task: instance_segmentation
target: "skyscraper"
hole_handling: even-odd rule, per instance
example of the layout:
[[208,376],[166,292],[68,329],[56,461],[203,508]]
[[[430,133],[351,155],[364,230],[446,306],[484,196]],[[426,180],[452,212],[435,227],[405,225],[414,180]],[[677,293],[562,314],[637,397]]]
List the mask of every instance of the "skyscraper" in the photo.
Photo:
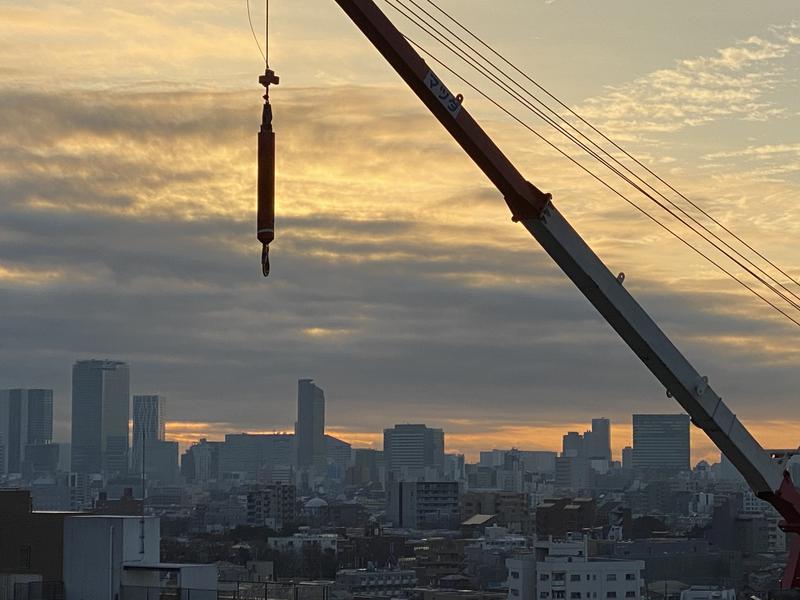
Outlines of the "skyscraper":
[[432,471],[441,476],[444,469],[444,433],[442,429],[429,428],[423,424],[399,424],[393,428],[384,430],[384,454],[387,473],[392,473],[396,480],[405,477],[413,478],[422,477],[428,472]]
[[326,449],[324,432],[325,426],[325,400],[323,390],[314,384],[312,379],[299,379],[298,384],[298,414],[295,426],[295,438],[297,454],[297,468],[304,469],[315,467],[324,470],[326,462]]
[[611,441],[610,420],[606,418],[594,418],[592,421],[591,435],[586,445],[585,451],[589,459],[603,459],[611,461]]
[[53,423],[53,391],[49,389],[10,389],[0,391],[0,474],[22,473],[27,456],[36,448],[49,445],[52,441]]
[[127,363],[107,360],[85,360],[74,363],[72,377],[72,406],[71,471],[78,473],[103,473],[109,476],[127,472],[128,462],[128,432],[130,413],[129,370]]
[[690,471],[690,437],[689,433],[690,417],[685,414],[672,414],[638,415],[634,414],[633,419],[633,467],[638,469],[668,471]]
[[155,441],[165,441],[166,405],[166,400],[163,396],[155,395],[133,395],[133,436],[131,444],[132,450],[132,457],[131,466],[134,473],[140,473],[142,468],[143,443],[145,450],[149,450]]

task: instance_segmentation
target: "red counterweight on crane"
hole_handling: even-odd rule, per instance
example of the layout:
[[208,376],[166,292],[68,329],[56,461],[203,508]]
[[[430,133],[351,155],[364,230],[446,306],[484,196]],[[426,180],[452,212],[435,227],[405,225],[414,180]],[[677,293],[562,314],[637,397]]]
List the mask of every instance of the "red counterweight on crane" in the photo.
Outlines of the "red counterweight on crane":
[[274,240],[275,194],[275,135],[272,125],[272,110],[269,98],[269,86],[280,82],[273,70],[267,69],[264,74],[259,78],[259,82],[265,87],[264,102],[261,127],[258,136],[258,171],[257,194],[258,203],[257,218],[257,238],[262,244],[262,272],[265,277],[269,275],[270,270],[269,255],[269,244]]

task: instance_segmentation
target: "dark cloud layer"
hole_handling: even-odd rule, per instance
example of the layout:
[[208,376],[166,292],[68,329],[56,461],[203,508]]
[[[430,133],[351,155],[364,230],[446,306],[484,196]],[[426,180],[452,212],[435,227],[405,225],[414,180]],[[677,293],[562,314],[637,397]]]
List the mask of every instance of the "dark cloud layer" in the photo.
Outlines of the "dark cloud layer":
[[[296,378],[312,376],[327,390],[330,424],[363,432],[401,421],[443,422],[466,418],[497,422],[573,421],[604,415],[626,422],[633,411],[678,411],[659,386],[531,240],[508,222],[501,201],[486,209],[493,194],[423,113],[385,98],[381,90],[347,89],[291,91],[281,113],[282,206],[271,279],[260,279],[252,219],[254,125],[259,115],[253,94],[84,92],[55,95],[0,90],[0,386],[50,386],[56,389],[61,438],[67,434],[70,365],[78,358],[110,356],[131,362],[134,393],[157,392],[170,397],[170,419],[230,423],[243,429],[285,428],[293,423]],[[785,328],[750,311],[738,295],[695,283],[672,287],[633,272],[629,284],[744,418],[761,418],[765,412],[800,419],[795,397],[797,349]],[[416,177],[428,179],[428,194],[415,198]]]

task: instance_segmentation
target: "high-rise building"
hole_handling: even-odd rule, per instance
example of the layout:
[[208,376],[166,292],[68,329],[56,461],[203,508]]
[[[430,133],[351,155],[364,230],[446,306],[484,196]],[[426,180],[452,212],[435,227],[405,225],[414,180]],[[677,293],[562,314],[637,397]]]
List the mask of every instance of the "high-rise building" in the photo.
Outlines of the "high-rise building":
[[186,481],[205,483],[210,481],[219,479],[220,475],[220,453],[226,442],[211,441],[202,438],[185,451],[182,457],[181,464],[181,473]]
[[142,468],[142,456],[146,454],[153,442],[165,440],[166,406],[166,399],[159,395],[133,395],[133,435],[131,443],[132,455],[131,467],[134,473],[140,473]]
[[592,422],[591,436],[588,441],[585,441],[585,451],[588,459],[603,459],[611,461],[611,433],[610,420],[606,418],[594,418]]
[[435,477],[443,475],[444,465],[444,433],[442,429],[429,428],[423,424],[399,424],[393,428],[384,430],[384,452],[387,474],[391,473],[395,479],[406,478],[417,478],[431,476]]
[[298,414],[295,426],[295,438],[297,454],[297,468],[302,469],[314,468],[324,470],[326,463],[326,449],[324,432],[325,426],[325,400],[323,390],[314,384],[312,379],[299,379],[298,384]]
[[27,456],[40,455],[39,448],[51,445],[53,428],[53,391],[49,389],[9,389],[0,391],[0,474],[23,473]]
[[82,360],[74,363],[72,377],[72,403],[71,470],[76,473],[102,473],[108,476],[126,473],[128,468],[130,402],[129,367],[125,362],[106,360]]
[[627,446],[622,449],[622,467],[625,469],[633,469],[633,447]]
[[353,465],[350,469],[348,475],[348,483],[357,485],[361,485],[383,481],[385,469],[383,452],[376,449],[358,448],[353,450]]
[[326,455],[326,461],[328,465],[328,474],[333,476],[333,478],[341,480],[345,477],[347,470],[353,463],[353,456],[351,444],[333,436],[325,435]]
[[690,471],[690,419],[688,415],[682,414],[654,414],[650,415],[640,414],[633,416],[633,467],[637,469],[667,471]]
[[224,443],[219,448],[219,473],[224,478],[244,481],[267,480],[274,480],[276,471],[282,472],[292,467],[292,456],[294,448],[294,436],[290,434],[251,434],[243,433],[241,434],[226,434]]
[[571,458],[576,457],[584,457],[584,439],[582,435],[577,432],[569,432],[562,437],[562,457],[567,457]]

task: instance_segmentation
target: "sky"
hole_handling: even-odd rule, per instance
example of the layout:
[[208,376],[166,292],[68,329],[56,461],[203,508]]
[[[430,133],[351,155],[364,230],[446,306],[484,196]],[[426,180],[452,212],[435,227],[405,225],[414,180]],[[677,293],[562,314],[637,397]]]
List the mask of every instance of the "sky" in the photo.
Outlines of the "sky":
[[[260,122],[262,60],[250,30],[244,1],[0,1],[0,387],[53,387],[57,439],[69,440],[70,368],[77,359],[109,357],[130,362],[133,393],[161,393],[168,398],[169,435],[184,442],[242,431],[291,431],[296,413],[296,379],[311,376],[326,391],[328,431],[361,446],[381,447],[381,430],[396,423],[422,422],[445,429],[447,449],[474,458],[479,448],[557,449],[565,430],[584,431],[592,417],[611,417],[615,450],[629,443],[633,412],[674,413],[680,408],[523,229],[512,223],[502,198],[331,0],[272,0],[270,62],[282,81],[272,92],[277,140],[277,230],[270,279],[261,278],[255,230],[256,134]],[[799,280],[800,269],[800,13],[795,0],[677,0],[672,2],[536,0],[440,0],[439,4],[732,230]],[[631,291],[765,446],[796,447],[800,442],[798,330],[449,74],[439,74],[530,181],[553,195],[555,204]],[[447,52],[378,0],[402,31],[444,58]],[[709,441],[693,432],[694,459],[715,457]],[[534,116],[515,106],[514,113],[556,142]],[[471,78],[511,108],[513,103],[472,72]],[[253,0],[252,18],[260,35],[264,6]],[[638,195],[640,206],[658,211]]]

